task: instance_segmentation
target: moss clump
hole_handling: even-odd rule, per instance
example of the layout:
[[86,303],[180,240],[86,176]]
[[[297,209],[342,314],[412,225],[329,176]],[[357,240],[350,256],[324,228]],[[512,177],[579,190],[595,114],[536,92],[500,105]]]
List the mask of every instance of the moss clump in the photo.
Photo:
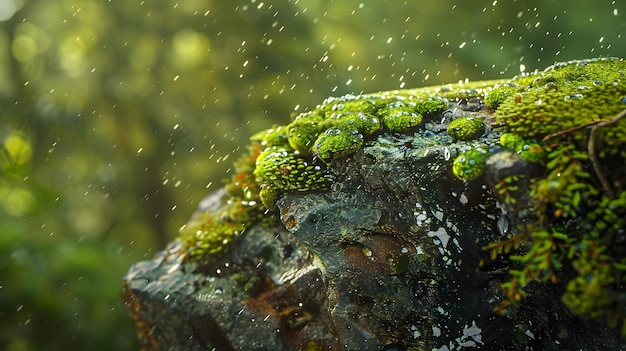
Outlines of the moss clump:
[[379,118],[371,114],[363,112],[346,112],[342,113],[332,113],[322,126],[325,130],[336,129],[344,131],[354,132],[365,135],[370,135],[379,130],[381,126]]
[[315,164],[309,159],[299,152],[284,146],[271,146],[263,151],[258,157],[256,161],[256,166],[253,172],[257,182],[260,188],[259,197],[263,204],[269,209],[273,209],[278,195],[292,191],[309,191],[327,188],[330,178],[320,165]]
[[372,114],[379,109],[381,102],[381,98],[375,94],[369,95],[353,95],[349,94],[342,97],[331,97],[325,100],[322,105],[318,106],[316,110],[321,111],[327,115],[332,114],[337,112],[342,113],[365,113]]
[[324,116],[316,111],[300,114],[294,121],[287,126],[288,134],[287,133],[289,145],[294,149],[304,153],[308,152],[323,129]]
[[423,116],[416,112],[416,103],[408,101],[394,101],[383,106],[379,111],[379,115],[381,116],[384,127],[391,132],[400,132],[409,130],[415,127],[421,123]]
[[483,172],[485,164],[490,155],[488,150],[482,147],[467,150],[455,159],[452,167],[454,175],[461,180],[468,181],[478,178]]
[[430,98],[418,102],[399,100],[390,102],[383,106],[378,112],[382,119],[383,125],[389,132],[398,133],[407,132],[418,126],[422,122],[423,116],[431,114],[441,112],[447,108],[448,104],[447,100],[439,98]]
[[491,108],[495,109],[499,107],[505,100],[521,91],[519,84],[509,82],[497,85],[488,93],[485,99],[486,104]]
[[339,98],[332,98],[328,99],[314,110],[300,114],[287,126],[289,145],[295,150],[305,153],[312,151],[324,162],[330,162],[333,158],[346,156],[359,149],[368,137],[382,130],[393,132],[407,132],[419,126],[424,116],[441,112],[447,108],[448,100],[441,98],[407,99],[399,91],[396,95],[388,96],[375,94],[359,96],[349,95]]
[[181,229],[181,239],[186,248],[193,257],[205,257],[220,253],[228,246],[236,240],[245,228],[245,224],[240,222],[229,220],[225,220],[216,215],[205,213],[196,220]]
[[478,118],[462,117],[451,121],[447,128],[447,133],[455,140],[469,140],[477,138],[485,132],[484,118]]
[[237,160],[234,165],[235,173],[224,187],[225,192],[221,199],[221,205],[217,211],[203,213],[186,225],[180,231],[180,238],[183,246],[190,256],[198,261],[211,262],[235,242],[247,228],[263,219],[264,208],[259,198],[260,189],[254,177],[253,172],[255,161],[262,147],[260,143],[254,142],[249,148],[247,153]]
[[544,143],[540,143],[533,139],[524,139],[521,135],[512,133],[503,133],[500,139],[502,146],[516,152],[522,160],[534,163],[542,163],[545,161],[547,154],[547,147]]
[[[623,60],[611,59],[590,61],[579,61],[566,64],[557,64],[535,75],[517,78],[512,81],[522,86],[520,92],[504,99],[496,112],[496,122],[503,125],[505,130],[530,138],[540,139],[551,134],[593,123],[616,115],[626,108],[626,102],[622,100],[626,94],[626,72]],[[583,128],[569,133],[569,137],[585,139],[587,133]]]
[[329,161],[334,158],[344,157],[349,155],[359,149],[363,144],[363,135],[355,131],[346,131],[339,129],[328,129],[318,137],[312,149],[313,153],[321,159],[325,161]]

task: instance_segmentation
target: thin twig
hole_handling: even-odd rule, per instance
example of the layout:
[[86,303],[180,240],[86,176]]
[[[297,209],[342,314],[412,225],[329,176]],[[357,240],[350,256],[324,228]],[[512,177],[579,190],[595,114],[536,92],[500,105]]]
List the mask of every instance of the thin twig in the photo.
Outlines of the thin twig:
[[589,138],[588,145],[588,152],[590,160],[593,166],[595,172],[601,184],[607,193],[610,198],[614,198],[614,193],[612,188],[600,164],[599,159],[595,151],[596,132],[602,127],[608,126],[616,123],[622,118],[626,115],[626,109],[608,121],[602,121],[599,123],[595,124],[591,131]]
[[591,125],[597,124],[602,122],[602,120],[597,120],[599,121],[595,121],[589,122],[585,124],[580,125],[559,131],[545,136],[542,140],[542,142],[544,142],[552,138],[575,131],[579,129],[587,127]]

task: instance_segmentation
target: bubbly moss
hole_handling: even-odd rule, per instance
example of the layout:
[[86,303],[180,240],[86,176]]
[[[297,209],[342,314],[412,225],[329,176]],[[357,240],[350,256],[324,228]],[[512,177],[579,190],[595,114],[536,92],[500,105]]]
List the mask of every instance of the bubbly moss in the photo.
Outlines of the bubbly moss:
[[397,132],[399,133],[408,131],[414,128],[419,125],[422,121],[422,116],[414,112],[398,110],[392,112],[387,116],[383,117],[383,121],[386,128],[391,132]]
[[447,128],[447,133],[455,140],[468,140],[475,139],[481,135],[485,132],[484,118],[461,117],[451,121]]
[[196,220],[182,228],[180,236],[183,243],[193,257],[205,257],[218,254],[224,251],[224,249],[234,242],[245,229],[245,223],[229,220],[225,220],[216,214],[205,213]]
[[308,152],[323,129],[324,116],[314,111],[299,115],[294,121],[287,126],[288,134],[287,133],[289,143],[292,148],[301,152]]
[[274,209],[276,198],[279,194],[291,191],[308,191],[322,189],[326,189],[329,181],[328,177],[325,173],[321,166],[311,163],[299,152],[287,147],[281,147],[273,146],[264,150],[258,157],[256,161],[256,166],[253,173],[260,188],[259,197],[263,204],[270,209]]
[[448,107],[448,101],[443,98],[430,98],[417,101],[411,101],[399,100],[388,103],[380,109],[379,114],[383,119],[383,125],[388,131],[396,133],[402,133],[411,131],[421,123],[424,116],[442,112]]
[[364,135],[370,135],[379,130],[381,126],[379,118],[369,113],[363,112],[344,112],[342,113],[337,113],[331,114],[329,118],[321,125],[327,130],[332,129],[336,129],[344,131],[355,132]]
[[461,180],[467,181],[475,179],[482,175],[485,163],[489,157],[489,153],[487,149],[480,147],[482,148],[477,148],[468,150],[463,153],[454,160],[452,168],[455,176]]
[[344,157],[349,155],[359,149],[363,144],[363,135],[355,131],[347,131],[339,129],[328,129],[317,138],[312,150],[314,154],[324,161],[329,161],[335,158]]
[[366,138],[382,130],[393,132],[408,132],[421,124],[423,116],[441,112],[447,108],[448,100],[441,98],[405,99],[402,92],[394,95],[376,94],[356,96],[350,95],[339,98],[330,98],[325,101],[314,110],[297,115],[287,127],[289,144],[295,150],[306,153],[312,150],[322,161],[329,162],[334,158],[347,156],[360,148]]

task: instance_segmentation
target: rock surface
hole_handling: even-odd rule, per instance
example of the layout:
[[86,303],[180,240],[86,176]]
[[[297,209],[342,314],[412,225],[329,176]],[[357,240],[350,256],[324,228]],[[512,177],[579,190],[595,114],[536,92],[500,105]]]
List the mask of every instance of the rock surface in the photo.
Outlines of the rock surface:
[[[529,192],[530,182],[517,183],[518,201],[511,204],[497,197],[496,184],[509,174],[533,176],[540,170],[499,146],[501,133],[488,127],[494,112],[478,100],[468,109],[468,99],[450,104],[450,109],[427,120],[422,128],[410,134],[380,133],[352,155],[327,163],[334,180],[327,191],[290,192],[278,198],[272,220],[246,228],[240,239],[216,260],[202,264],[189,259],[177,240],[151,260],[134,264],[124,279],[123,298],[136,324],[143,350],[474,350],[626,350],[618,329],[610,328],[604,318],[584,319],[572,314],[560,299],[565,283],[545,284],[532,282],[525,288],[529,293],[523,303],[504,314],[493,312],[505,298],[500,286],[505,279],[509,262],[491,260],[484,246],[507,237],[509,232],[532,219],[532,199],[524,196]],[[491,147],[483,178],[465,183],[454,176],[452,160],[478,145]],[[485,119],[487,128],[477,140],[454,140],[445,132],[448,121],[468,117]],[[217,211],[225,196],[223,190],[207,197],[197,213]]]

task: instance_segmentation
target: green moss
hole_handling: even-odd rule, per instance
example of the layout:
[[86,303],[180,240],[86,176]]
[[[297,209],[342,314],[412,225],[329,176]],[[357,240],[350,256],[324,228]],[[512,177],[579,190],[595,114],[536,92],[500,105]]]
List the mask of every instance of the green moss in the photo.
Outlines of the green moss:
[[[540,163],[544,160],[550,143],[560,142],[575,143],[581,148],[587,148],[589,130],[586,127],[611,118],[626,108],[626,65],[622,59],[595,59],[556,64],[539,73],[517,77],[509,81],[498,84],[486,94],[485,100],[489,106],[495,108],[496,123],[505,131],[501,145],[516,151],[525,161]],[[626,139],[626,120],[620,120],[615,126],[601,130],[597,139],[598,156],[607,158],[611,155],[622,159],[626,158],[626,152],[623,146]],[[453,121],[449,129],[454,135],[455,123],[463,123]],[[537,141],[545,138],[549,140],[545,142]]]
[[257,182],[261,189],[259,197],[265,206],[270,209],[274,208],[277,195],[292,191],[309,191],[327,188],[329,180],[322,167],[313,163],[304,155],[288,147],[278,147],[274,146],[266,149],[256,158],[256,165],[253,172]]
[[522,160],[535,163],[543,163],[546,159],[548,147],[544,144],[540,143],[533,139],[524,139],[521,135],[513,133],[504,133],[501,137],[501,145],[514,151],[519,155]]
[[519,85],[515,83],[504,83],[495,86],[487,95],[485,99],[485,103],[491,108],[495,109],[499,107],[505,100],[514,96],[522,90]]
[[323,161],[328,162],[333,159],[347,156],[359,149],[363,144],[363,135],[355,131],[347,131],[339,129],[328,129],[317,139],[312,149],[313,153]]
[[447,100],[442,98],[406,99],[399,91],[396,95],[388,96],[375,94],[359,96],[349,95],[339,98],[329,98],[314,110],[300,114],[287,127],[289,144],[295,150],[305,153],[311,150],[326,163],[337,157],[344,157],[358,150],[368,137],[384,129],[391,132],[408,132],[421,124],[423,116],[441,112],[447,108],[448,104]]
[[290,146],[294,149],[304,153],[308,152],[319,135],[323,130],[323,123],[324,119],[323,115],[316,111],[305,113],[298,115],[294,121],[287,126],[288,134],[288,141]]
[[479,148],[471,149],[464,152],[455,159],[452,167],[454,175],[461,180],[468,181],[478,178],[483,172],[485,164],[490,155],[487,149],[481,147]]
[[[259,196],[260,188],[253,173],[256,159],[262,147],[260,141],[254,141],[250,146],[247,153],[241,156],[234,164],[235,173],[226,183],[224,187],[225,193],[221,199],[221,207],[215,212],[203,213],[186,225],[180,231],[180,238],[183,246],[190,256],[199,261],[211,262],[234,243],[248,227],[266,218],[263,214],[265,209],[261,203]],[[273,138],[277,135],[272,131],[266,131],[262,133],[277,142],[282,139],[285,144],[284,138]],[[262,136],[260,132],[256,137]]]
[[[623,98],[626,94],[626,76],[625,63],[621,60],[597,60],[555,65],[536,75],[517,78],[512,81],[523,87],[520,92],[513,97],[505,99],[496,111],[496,121],[504,126],[505,130],[519,134],[526,138],[540,139],[548,135],[594,122],[617,114],[626,108]],[[586,136],[586,131],[582,129],[568,134],[573,138]]]
[[512,242],[526,241],[525,249],[506,255],[515,263],[509,271],[511,280],[503,284],[510,302],[517,302],[527,294],[524,287],[532,281],[545,282],[564,282],[566,287],[563,296],[564,303],[576,314],[590,318],[606,316],[612,325],[626,325],[626,308],[622,280],[626,265],[623,243],[626,225],[626,167],[626,120],[620,117],[626,106],[626,62],[616,59],[600,59],[557,64],[539,73],[514,79],[519,88],[502,100],[495,114],[497,122],[505,132],[501,138],[502,146],[514,150],[526,161],[539,163],[544,166],[543,176],[531,179],[530,195],[533,201],[534,222],[527,225],[517,236],[488,246],[494,252],[508,246]]
[[248,273],[242,272],[237,272],[232,275],[232,279],[235,286],[240,289],[252,296],[256,295],[259,292],[262,282],[260,277],[256,275],[252,275]]
[[422,121],[422,116],[415,113],[416,112],[400,111],[392,112],[389,116],[385,116],[383,121],[386,128],[391,132],[396,132],[398,133],[407,132],[419,125]]
[[461,117],[451,121],[447,128],[447,133],[455,140],[467,140],[476,139],[485,132],[484,118]]
[[407,101],[402,99],[394,101],[388,103],[379,110],[379,114],[382,118],[383,126],[389,131],[395,133],[402,133],[410,131],[422,123],[423,116],[438,113],[444,111],[448,106],[447,100],[439,98],[429,98],[424,100],[414,101]]
[[335,97],[329,98],[320,106],[317,108],[327,113],[325,114],[338,112],[345,113],[365,113],[372,114],[380,107],[380,99],[375,95],[362,95],[358,96],[352,95],[347,95],[342,97]]
[[441,97],[430,97],[427,99],[416,102],[415,111],[419,114],[424,116],[441,112],[443,112],[449,106],[448,100]]
[[250,140],[254,143],[258,143],[261,147],[281,146],[285,146],[289,144],[289,139],[286,131],[287,127],[283,126],[274,125],[272,128],[258,132],[252,136],[251,136]]
[[296,191],[301,192],[326,189],[332,179],[320,160],[327,163],[336,158],[346,157],[360,148],[366,140],[383,129],[381,121],[384,116],[389,124],[384,128],[393,131],[405,131],[418,125],[423,115],[441,111],[448,106],[445,99],[417,98],[406,91],[393,94],[349,95],[338,98],[329,98],[313,110],[297,115],[288,126],[275,126],[252,136],[249,152],[235,162],[235,175],[226,182],[222,205],[217,213],[207,213],[181,230],[181,238],[191,256],[204,261],[210,261],[229,247],[245,229],[261,220],[266,209],[274,210],[277,199],[283,194]]
[[423,116],[416,111],[416,102],[395,101],[387,104],[379,111],[384,127],[391,132],[400,132],[407,131],[419,125],[422,121]]
[[522,148],[526,143],[526,139],[524,139],[521,135],[513,133],[505,133],[501,135],[500,142],[503,147],[508,148],[514,150],[521,150]]
[[372,134],[379,130],[381,126],[379,118],[371,114],[363,112],[343,112],[339,113],[332,113],[329,117],[322,125],[326,130],[333,129],[337,129],[354,133],[358,133],[367,136]]
[[197,257],[205,257],[214,255],[220,253],[237,239],[245,228],[245,224],[234,221],[220,219],[219,215],[206,213],[195,221],[189,224],[181,229],[180,237],[183,244],[192,256]]

